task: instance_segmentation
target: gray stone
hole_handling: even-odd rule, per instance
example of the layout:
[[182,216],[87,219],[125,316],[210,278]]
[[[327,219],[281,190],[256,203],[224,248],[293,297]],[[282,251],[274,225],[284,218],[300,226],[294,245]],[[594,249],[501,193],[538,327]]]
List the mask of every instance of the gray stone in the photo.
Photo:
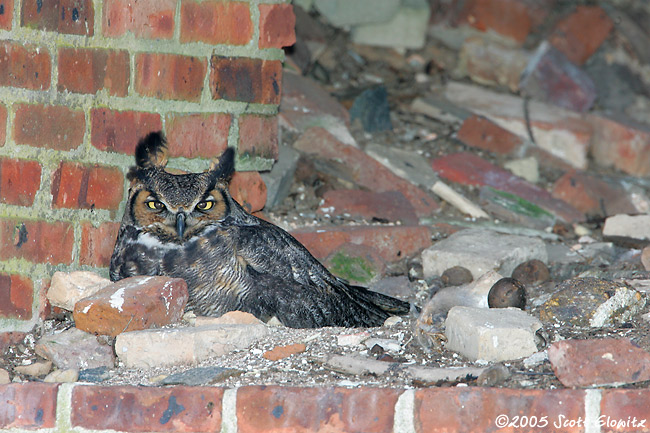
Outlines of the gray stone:
[[445,323],[445,335],[447,339],[447,349],[457,352],[473,361],[482,360],[490,362],[496,362],[512,360],[527,357],[537,352],[535,332],[542,327],[542,322],[518,308],[488,309],[458,306],[450,310]]
[[[428,28],[430,12],[430,5],[424,0],[403,0],[402,5],[391,20],[374,24],[365,24],[355,26],[352,30],[352,39],[354,43],[405,49],[419,49],[423,47],[425,42]],[[374,9],[379,2],[375,1],[369,9]]]
[[467,229],[455,233],[447,238],[436,243],[422,252],[423,269],[425,278],[440,275],[447,269],[456,266],[462,266],[469,269],[475,279],[493,269],[503,275],[511,275],[516,266],[528,260],[537,259],[547,263],[547,254],[544,242],[537,238],[523,236],[500,234],[490,230],[476,229]]
[[111,373],[109,368],[104,366],[105,367],[98,367],[80,370],[78,380],[80,382],[99,383],[107,380],[111,378]]
[[277,161],[269,172],[264,172],[260,173],[263,180],[267,187],[267,199],[265,209],[272,209],[281,204],[289,194],[300,154],[296,150],[289,146],[283,145],[279,145],[279,156]]
[[370,23],[383,23],[392,19],[398,11],[400,4],[400,0],[315,0],[314,6],[333,26],[338,27]]
[[103,367],[113,367],[115,362],[112,346],[100,343],[94,335],[87,333],[76,328],[71,328],[58,334],[44,336],[36,343],[35,350],[38,355],[43,357],[52,361],[56,367],[63,370],[68,369],[74,369],[78,370],[90,368]]
[[621,214],[609,217],[605,221],[603,229],[603,236],[619,237],[644,240],[650,240],[650,215],[632,215]]
[[270,332],[265,325],[212,325],[187,328],[163,329],[155,329],[127,332],[118,335],[115,342],[115,352],[122,363],[128,368],[146,368],[183,365],[194,365],[211,357],[221,356],[234,350],[247,348],[253,343]]
[[175,385],[200,386],[213,384],[224,380],[230,377],[241,375],[243,371],[235,369],[215,366],[210,366],[208,367],[198,367],[179,373],[171,374],[159,382],[162,385]]
[[414,152],[377,144],[368,144],[365,149],[366,153],[386,167],[394,174],[400,177],[426,189],[431,188],[439,179],[436,173],[426,159]]
[[392,126],[390,118],[390,110],[386,88],[383,86],[377,86],[365,90],[358,96],[354,99],[353,104],[349,111],[351,121],[359,120],[363,128],[366,132],[380,132],[392,130]]

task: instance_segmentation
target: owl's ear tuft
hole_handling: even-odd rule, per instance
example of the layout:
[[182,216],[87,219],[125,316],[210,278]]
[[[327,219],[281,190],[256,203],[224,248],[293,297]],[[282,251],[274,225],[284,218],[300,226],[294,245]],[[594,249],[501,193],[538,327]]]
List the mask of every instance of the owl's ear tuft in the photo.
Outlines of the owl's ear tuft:
[[218,159],[214,158],[211,162],[209,172],[215,172],[217,178],[222,179],[229,180],[233,173],[235,168],[234,153],[234,148],[228,147]]
[[166,166],[168,159],[168,150],[166,140],[161,131],[152,132],[140,140],[135,149],[135,157],[137,168],[151,168],[156,167],[163,168]]

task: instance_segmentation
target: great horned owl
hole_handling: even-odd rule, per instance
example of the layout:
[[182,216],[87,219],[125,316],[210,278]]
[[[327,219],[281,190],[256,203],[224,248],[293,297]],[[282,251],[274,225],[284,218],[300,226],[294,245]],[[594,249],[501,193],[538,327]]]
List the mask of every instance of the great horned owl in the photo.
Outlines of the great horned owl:
[[247,213],[230,195],[227,185],[234,170],[234,151],[229,147],[204,173],[172,174],[166,171],[167,149],[164,137],[155,131],[138,142],[135,153],[136,166],[127,174],[131,184],[128,201],[110,264],[110,276],[113,281],[136,275],[164,275],[183,278],[187,282],[189,291],[188,309],[199,315],[219,316],[233,309],[248,312],[265,321],[275,317],[287,327],[347,326],[352,327],[381,325],[389,315],[402,315],[410,312],[408,303],[352,285],[334,276],[287,232],[272,224]]

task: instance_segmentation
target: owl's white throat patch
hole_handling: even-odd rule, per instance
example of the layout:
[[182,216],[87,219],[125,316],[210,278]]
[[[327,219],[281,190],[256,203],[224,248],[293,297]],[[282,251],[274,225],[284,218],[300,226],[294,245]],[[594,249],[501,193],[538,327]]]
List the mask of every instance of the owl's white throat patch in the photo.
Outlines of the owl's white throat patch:
[[146,232],[139,235],[137,239],[131,242],[135,243],[140,244],[146,247],[156,249],[173,249],[179,246],[171,242],[167,243],[161,242],[158,238]]

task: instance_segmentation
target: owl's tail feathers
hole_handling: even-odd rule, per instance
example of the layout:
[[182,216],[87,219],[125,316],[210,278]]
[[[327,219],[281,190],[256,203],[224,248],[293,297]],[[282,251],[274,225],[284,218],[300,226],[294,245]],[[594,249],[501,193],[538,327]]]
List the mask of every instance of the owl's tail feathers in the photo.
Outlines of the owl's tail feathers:
[[407,315],[411,310],[411,303],[397,299],[390,296],[375,292],[359,286],[348,286],[352,289],[354,296],[365,302],[369,303],[378,307],[389,315],[400,316]]

